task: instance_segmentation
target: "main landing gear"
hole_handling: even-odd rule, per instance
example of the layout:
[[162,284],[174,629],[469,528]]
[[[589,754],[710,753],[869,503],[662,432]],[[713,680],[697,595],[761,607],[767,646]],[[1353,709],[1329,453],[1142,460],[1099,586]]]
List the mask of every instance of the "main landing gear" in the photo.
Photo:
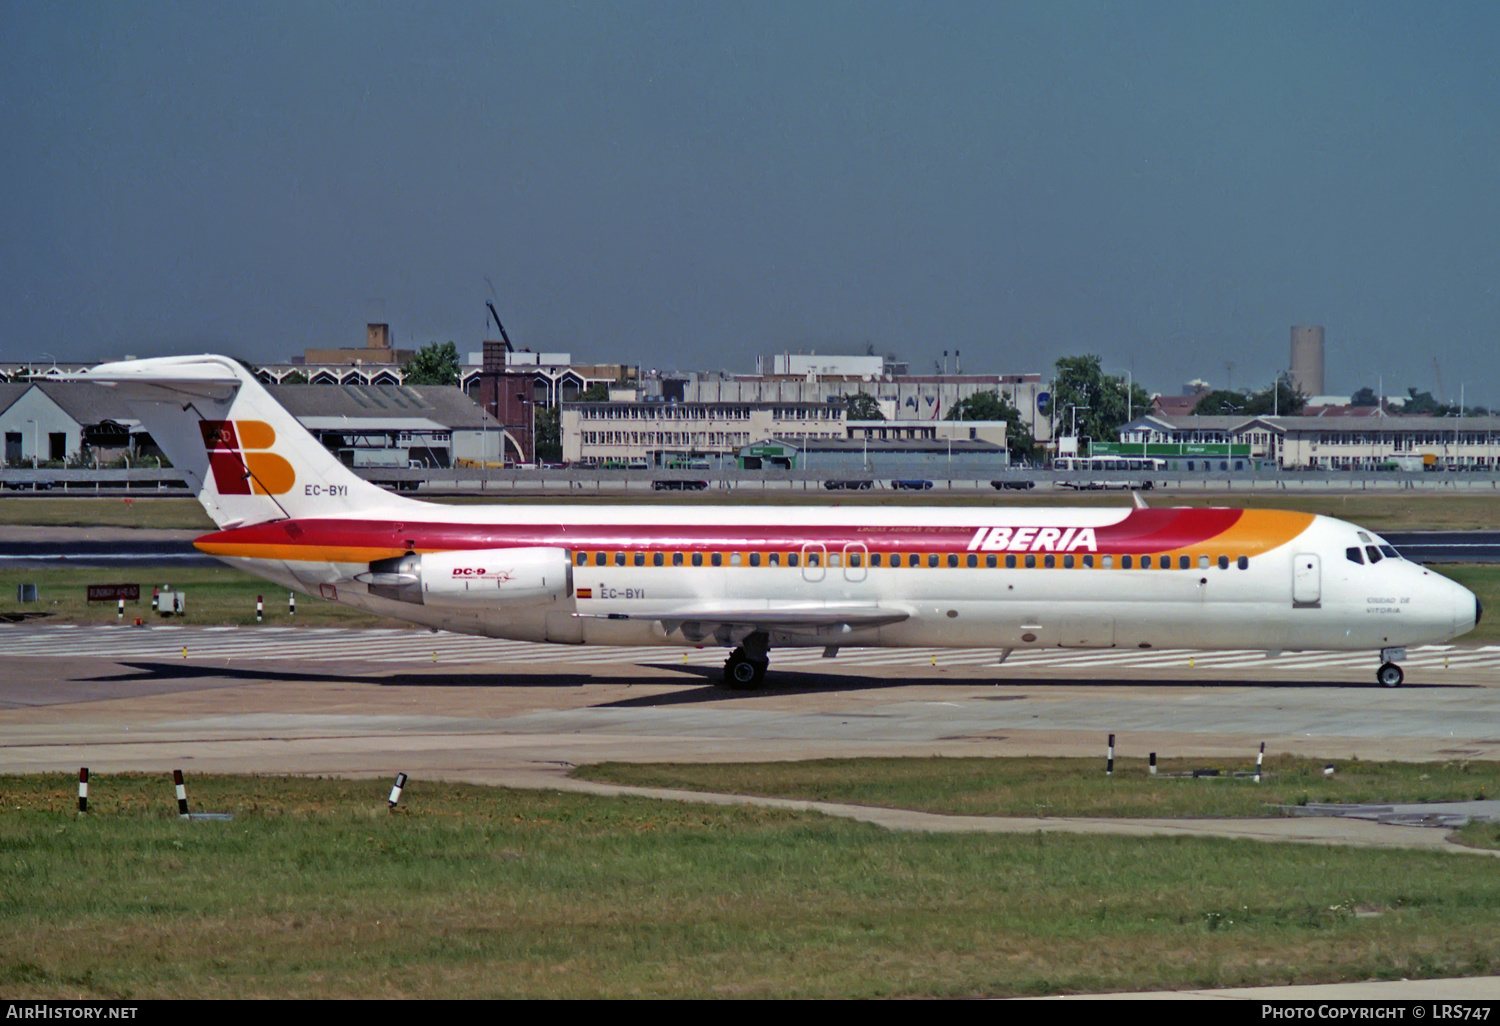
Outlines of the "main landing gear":
[[768,637],[765,633],[757,632],[746,637],[741,645],[733,650],[724,667],[724,684],[731,688],[748,689],[759,687],[763,682],[768,666]]

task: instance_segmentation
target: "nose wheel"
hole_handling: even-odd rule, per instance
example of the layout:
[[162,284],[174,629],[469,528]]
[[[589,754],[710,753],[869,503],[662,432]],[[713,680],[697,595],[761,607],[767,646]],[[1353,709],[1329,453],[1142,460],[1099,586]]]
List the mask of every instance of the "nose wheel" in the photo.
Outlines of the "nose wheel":
[[1376,679],[1382,687],[1393,688],[1401,686],[1404,680],[1404,674],[1401,668],[1395,662],[1386,662],[1381,665],[1377,672]]

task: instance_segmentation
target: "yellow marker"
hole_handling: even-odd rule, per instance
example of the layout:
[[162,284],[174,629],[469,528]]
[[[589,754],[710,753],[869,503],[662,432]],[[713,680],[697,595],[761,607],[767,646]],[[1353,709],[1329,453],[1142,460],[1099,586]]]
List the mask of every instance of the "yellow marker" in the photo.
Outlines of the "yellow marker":
[[1194,658],[1190,657],[1189,662],[1189,667],[1192,668],[1195,666]]
[[683,664],[687,664],[688,660],[687,657],[686,652],[683,652],[682,656]]
[[183,648],[183,657],[185,660],[188,656],[187,648],[185,645]]
[[437,662],[437,654],[435,650],[434,651],[432,655],[432,660],[434,663]]

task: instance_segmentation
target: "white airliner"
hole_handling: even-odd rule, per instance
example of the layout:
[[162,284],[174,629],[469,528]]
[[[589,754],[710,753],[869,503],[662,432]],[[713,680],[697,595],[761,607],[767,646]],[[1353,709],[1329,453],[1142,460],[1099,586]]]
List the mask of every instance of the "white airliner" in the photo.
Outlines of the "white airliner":
[[984,647],[1011,651],[1050,648],[1336,649],[1380,651],[1379,684],[1400,685],[1405,646],[1449,640],[1474,628],[1482,609],[1470,590],[1404,559],[1377,535],[1337,519],[1294,512],[1207,508],[1027,508],[448,506],[393,495],[358,478],[321,445],[233,359],[209,355],[106,363],[80,376],[116,389],[192,487],[219,530],[197,539],[197,548],[267,580],[378,614],[457,632],[565,644],[721,646],[732,649],[725,667],[725,683],[748,688],[763,680],[771,647],[907,646]]

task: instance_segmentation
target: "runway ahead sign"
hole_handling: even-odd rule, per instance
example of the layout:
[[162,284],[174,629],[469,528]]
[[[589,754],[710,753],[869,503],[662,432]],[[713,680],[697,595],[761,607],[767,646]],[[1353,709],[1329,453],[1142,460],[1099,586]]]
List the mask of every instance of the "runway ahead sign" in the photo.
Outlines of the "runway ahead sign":
[[87,586],[87,602],[117,601],[121,600],[138,602],[140,598],[140,585],[133,584],[92,584]]

